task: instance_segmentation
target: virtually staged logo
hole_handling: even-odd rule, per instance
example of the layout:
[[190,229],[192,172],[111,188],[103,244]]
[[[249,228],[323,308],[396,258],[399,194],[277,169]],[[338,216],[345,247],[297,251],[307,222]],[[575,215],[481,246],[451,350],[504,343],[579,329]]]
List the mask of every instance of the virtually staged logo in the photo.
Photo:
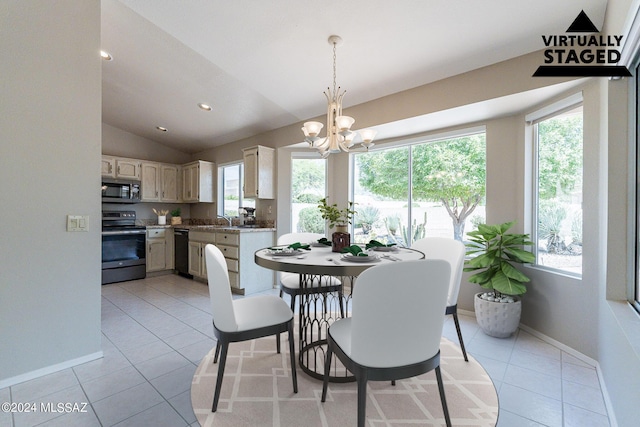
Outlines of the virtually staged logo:
[[616,65],[621,57],[620,51],[623,35],[602,35],[585,13],[581,11],[564,35],[543,35],[542,38],[546,48],[544,52],[544,64],[554,64],[539,66],[533,76],[538,77],[626,77],[631,75],[628,69],[623,66]]

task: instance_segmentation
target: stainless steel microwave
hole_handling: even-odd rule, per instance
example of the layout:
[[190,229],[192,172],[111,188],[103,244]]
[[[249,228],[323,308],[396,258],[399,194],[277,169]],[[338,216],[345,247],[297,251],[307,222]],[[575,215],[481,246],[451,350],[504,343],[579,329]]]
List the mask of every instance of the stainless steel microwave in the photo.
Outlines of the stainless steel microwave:
[[109,179],[107,180],[103,179],[102,184],[102,203],[135,203],[140,202],[141,193],[140,192],[140,181],[117,179]]

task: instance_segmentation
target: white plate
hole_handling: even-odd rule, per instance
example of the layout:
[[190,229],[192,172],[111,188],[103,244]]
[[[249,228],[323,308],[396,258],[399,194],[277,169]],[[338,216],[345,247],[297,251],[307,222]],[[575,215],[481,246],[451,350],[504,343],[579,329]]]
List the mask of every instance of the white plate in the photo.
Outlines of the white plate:
[[375,251],[382,252],[390,252],[398,250],[396,246],[376,246],[371,248],[369,248]]
[[377,255],[371,254],[370,254],[366,256],[355,256],[351,254],[343,254],[341,258],[345,261],[356,262],[364,263],[378,261],[379,259]]
[[272,256],[277,257],[297,256],[302,254],[303,252],[302,250],[296,249],[296,250],[289,252],[290,251],[274,250],[268,250],[267,253]]
[[311,246],[314,247],[331,247],[331,245],[326,245],[318,242],[315,242],[311,243]]

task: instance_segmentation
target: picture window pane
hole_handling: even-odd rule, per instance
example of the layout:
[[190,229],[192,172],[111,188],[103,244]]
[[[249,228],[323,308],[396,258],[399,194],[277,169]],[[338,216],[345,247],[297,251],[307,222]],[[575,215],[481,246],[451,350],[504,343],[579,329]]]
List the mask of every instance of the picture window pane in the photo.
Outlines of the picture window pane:
[[354,154],[354,196],[356,215],[354,223],[354,236],[356,243],[366,243],[370,240],[377,240],[386,244],[394,243],[403,246],[410,246],[416,240],[426,237],[439,236],[464,240],[467,232],[472,231],[480,223],[484,223],[484,211],[486,164],[486,146],[484,133],[475,134],[358,154]]
[[536,265],[578,276],[582,274],[582,230],[583,160],[583,122],[582,105],[571,110],[554,116],[534,124],[536,170],[535,181],[535,221],[534,234]]

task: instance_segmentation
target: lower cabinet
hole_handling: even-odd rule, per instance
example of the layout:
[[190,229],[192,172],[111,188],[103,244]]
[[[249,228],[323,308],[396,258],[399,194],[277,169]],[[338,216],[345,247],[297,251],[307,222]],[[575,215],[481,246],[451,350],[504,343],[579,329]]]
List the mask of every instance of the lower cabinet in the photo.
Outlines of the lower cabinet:
[[172,229],[159,229],[153,228],[147,229],[146,244],[146,272],[153,272],[174,269],[174,238]]
[[206,280],[206,265],[204,257],[204,247],[209,243],[215,244],[224,255],[229,275],[230,284],[233,292],[241,294],[249,294],[271,289],[274,285],[275,276],[272,271],[264,269],[255,264],[254,255],[257,250],[273,245],[275,235],[273,231],[234,231],[222,230],[214,232],[205,232],[191,230],[189,234],[189,274],[202,279]]
[[190,230],[189,235],[188,258],[188,271],[192,276],[206,279],[207,274],[206,270],[205,253],[204,249],[207,244],[216,244],[216,232],[207,232]]

